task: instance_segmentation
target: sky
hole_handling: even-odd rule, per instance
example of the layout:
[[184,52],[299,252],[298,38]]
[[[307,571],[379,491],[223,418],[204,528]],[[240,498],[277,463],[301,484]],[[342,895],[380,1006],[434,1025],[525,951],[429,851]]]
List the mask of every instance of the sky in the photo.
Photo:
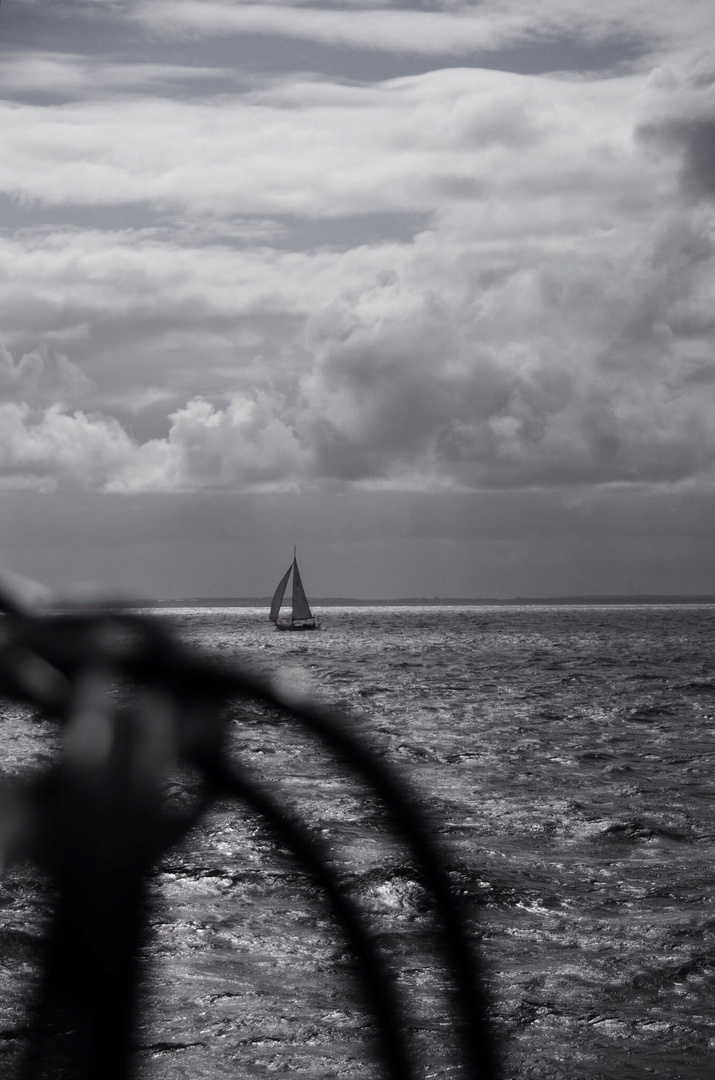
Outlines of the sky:
[[297,544],[304,582],[313,597],[528,597],[602,593],[715,593],[715,7],[710,0],[482,0],[267,0],[1,0],[0,22],[0,566],[65,592],[90,583],[138,597],[265,596],[273,591]]

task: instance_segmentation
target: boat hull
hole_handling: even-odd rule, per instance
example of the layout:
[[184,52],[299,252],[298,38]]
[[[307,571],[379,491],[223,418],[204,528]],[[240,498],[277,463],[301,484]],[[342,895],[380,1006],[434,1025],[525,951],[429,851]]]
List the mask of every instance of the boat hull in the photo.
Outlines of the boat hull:
[[316,623],[314,624],[282,624],[276,623],[276,629],[280,631],[314,631],[320,629],[320,625]]

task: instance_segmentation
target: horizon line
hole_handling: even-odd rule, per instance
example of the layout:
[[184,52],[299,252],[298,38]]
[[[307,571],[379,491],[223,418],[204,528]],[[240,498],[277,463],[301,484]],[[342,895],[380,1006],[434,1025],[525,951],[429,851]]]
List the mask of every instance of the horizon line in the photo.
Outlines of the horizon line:
[[[650,604],[667,603],[704,604],[715,603],[715,593],[648,593],[626,594],[592,593],[541,596],[485,597],[424,596],[382,597],[316,597],[310,599],[311,606],[315,606],[424,605],[483,606],[507,604]],[[271,596],[198,596],[152,598],[136,599],[136,604],[164,604],[199,603],[209,606],[213,604],[259,606],[270,605]]]

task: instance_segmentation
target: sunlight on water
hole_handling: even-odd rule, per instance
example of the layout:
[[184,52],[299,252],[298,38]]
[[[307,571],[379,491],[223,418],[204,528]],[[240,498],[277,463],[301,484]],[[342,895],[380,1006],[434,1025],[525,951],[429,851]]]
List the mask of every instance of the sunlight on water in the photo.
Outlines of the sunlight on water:
[[[261,609],[185,608],[163,613],[188,641],[232,663],[243,664],[292,691],[354,712],[358,724],[421,793],[448,848],[453,881],[475,904],[508,1076],[515,1080],[632,1077],[699,1080],[707,1074],[714,1025],[715,923],[711,882],[715,850],[712,821],[715,709],[715,609],[711,607],[434,607],[326,608],[319,635],[276,634]],[[207,1078],[290,1069],[315,1077],[365,1075],[371,1072],[370,1022],[351,983],[351,960],[322,910],[312,907],[312,886],[273,850],[265,831],[249,814],[222,804],[186,843],[167,857],[152,883],[156,901],[148,1011],[140,1036],[147,1076]],[[255,709],[231,709],[232,749],[328,838],[357,893],[405,959],[404,979],[418,1002],[415,1036],[431,1076],[448,1075],[430,1013],[439,992],[424,949],[409,944],[423,917],[421,891],[397,845],[386,843],[381,818],[359,787],[296,730]],[[3,950],[1,1031],[16,1028],[43,901],[29,881],[5,881],[0,912]],[[5,774],[47,763],[56,746],[54,729],[4,707],[3,756]],[[28,929],[22,948],[11,945],[24,912]]]

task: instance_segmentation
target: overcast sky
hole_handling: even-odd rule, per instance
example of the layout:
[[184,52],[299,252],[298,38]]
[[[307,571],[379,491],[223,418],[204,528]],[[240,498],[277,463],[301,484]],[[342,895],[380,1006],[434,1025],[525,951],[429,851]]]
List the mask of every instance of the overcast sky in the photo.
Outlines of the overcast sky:
[[168,0],[3,0],[0,10],[0,564],[61,589],[88,579],[138,595],[264,595],[272,591],[297,542],[307,590],[317,596],[524,596],[601,592],[715,592],[715,47],[715,7],[710,0],[510,0],[397,2]]

